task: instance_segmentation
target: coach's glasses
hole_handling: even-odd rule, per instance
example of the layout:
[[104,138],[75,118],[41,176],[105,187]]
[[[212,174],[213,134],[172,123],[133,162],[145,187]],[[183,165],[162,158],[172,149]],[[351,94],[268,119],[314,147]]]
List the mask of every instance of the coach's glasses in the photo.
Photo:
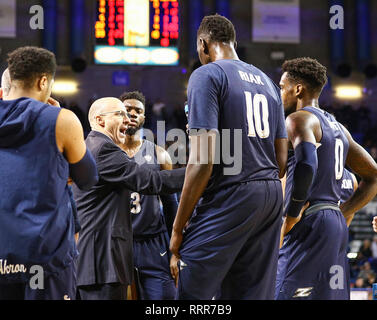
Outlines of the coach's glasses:
[[127,113],[121,110],[117,111],[115,111],[107,112],[99,114],[99,116],[102,116],[108,114],[114,114],[116,116],[122,116],[124,118],[129,118],[129,113]]

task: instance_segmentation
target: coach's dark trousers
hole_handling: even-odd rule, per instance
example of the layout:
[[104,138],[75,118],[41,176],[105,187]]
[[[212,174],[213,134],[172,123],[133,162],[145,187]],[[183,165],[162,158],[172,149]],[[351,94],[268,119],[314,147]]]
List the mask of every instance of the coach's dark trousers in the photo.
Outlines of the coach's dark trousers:
[[77,299],[80,300],[127,300],[127,286],[123,285],[120,283],[112,283],[108,284],[97,284],[85,286],[78,286]]

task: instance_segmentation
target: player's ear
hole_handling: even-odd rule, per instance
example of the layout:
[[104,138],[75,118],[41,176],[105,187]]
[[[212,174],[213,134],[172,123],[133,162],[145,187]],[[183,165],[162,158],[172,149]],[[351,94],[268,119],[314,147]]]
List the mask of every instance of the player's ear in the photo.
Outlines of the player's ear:
[[300,84],[297,84],[295,88],[295,93],[296,97],[300,97],[302,96],[304,87]]
[[209,55],[209,46],[208,42],[204,39],[201,39],[202,41],[203,50],[204,54]]
[[47,76],[43,75],[42,77],[37,80],[37,86],[40,91],[42,91],[46,89],[48,85],[48,80]]
[[236,50],[238,46],[238,44],[236,40],[234,43],[234,49]]

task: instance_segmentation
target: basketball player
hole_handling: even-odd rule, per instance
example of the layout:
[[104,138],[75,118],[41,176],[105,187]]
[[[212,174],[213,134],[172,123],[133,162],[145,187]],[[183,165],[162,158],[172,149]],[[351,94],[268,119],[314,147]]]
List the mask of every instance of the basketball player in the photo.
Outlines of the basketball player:
[[[286,197],[288,204],[285,209],[287,215],[284,233],[285,237],[279,256],[276,292],[276,299],[349,299],[349,291],[344,284],[348,281],[344,275],[346,269],[345,258],[348,241],[348,231],[346,221],[350,220],[355,213],[373,199],[377,192],[377,166],[369,154],[353,140],[349,133],[332,115],[320,109],[318,100],[323,88],[327,81],[326,68],[317,61],[309,58],[300,58],[284,62],[283,73],[280,83],[282,99],[287,117],[286,122],[289,140],[294,151],[288,162]],[[342,180],[345,164],[363,179],[358,188],[351,198],[338,206],[341,195]]]
[[[272,299],[275,284],[283,201],[281,183],[278,176],[284,176],[287,154],[287,140],[283,109],[278,88],[260,69],[239,60],[236,51],[236,34],[233,24],[223,16],[213,15],[204,17],[197,34],[197,49],[202,66],[191,75],[188,90],[189,124],[191,144],[190,157],[181,198],[173,229],[170,247],[173,254],[171,261],[171,272],[178,281],[178,299],[211,299],[219,292],[217,299]],[[216,131],[221,135],[226,128],[231,132],[230,145],[223,141],[222,152],[233,151],[236,143],[242,145],[242,167],[238,174],[228,175],[223,174],[230,166],[221,159],[220,164],[213,164],[216,151]],[[234,141],[237,132],[241,132],[239,141]]]
[[[166,221],[170,222],[170,232],[178,206],[176,195],[159,196],[155,195],[142,195],[134,191],[131,195],[131,202],[132,224],[134,239],[134,262],[139,278],[139,299],[144,300],[173,300],[175,297],[175,286],[174,281],[170,273],[169,263],[170,259],[169,246],[170,237],[167,230]],[[172,170],[172,163],[169,154],[162,148],[156,145],[152,142],[141,138],[140,133],[145,121],[145,98],[142,93],[136,91],[123,94],[119,99],[125,104],[130,120],[126,134],[125,143],[119,146],[125,151],[129,158],[136,162],[141,161],[141,166],[151,169],[158,170]],[[160,205],[160,198],[163,205],[163,214]]]
[[[346,169],[344,169],[341,187],[341,194],[340,203],[343,203],[347,201],[353,194],[357,189],[358,187],[358,182],[355,175],[353,173]],[[347,227],[349,227],[353,219],[355,214],[353,214],[348,217],[346,221]]]
[[[348,200],[358,188],[358,182],[355,175],[353,173],[346,169],[344,169],[342,181],[341,192],[341,196],[340,203],[342,203]],[[350,297],[350,289],[351,291],[350,285],[351,281],[350,280],[351,273],[350,275],[350,269],[349,260],[347,256],[347,250],[344,258],[345,260],[345,271],[346,285],[345,283],[346,295],[347,299],[351,298]],[[354,217],[353,213],[346,221],[347,227],[349,227]]]
[[[72,189],[71,184],[72,184],[72,180],[73,179],[69,178],[68,187],[68,192],[72,209],[72,213],[74,218],[75,232],[75,238],[77,244],[79,234],[80,229],[81,231],[81,227],[78,220],[78,216],[77,211],[76,204],[73,197]],[[8,67],[3,73],[1,79],[1,86],[0,99],[7,100],[8,100],[9,90],[10,92],[11,83],[9,71]],[[50,96],[46,104],[49,104],[56,107],[60,107],[60,103],[51,97]]]
[[[22,47],[9,54],[8,63],[10,79],[10,89],[5,100],[0,101],[0,156],[1,160],[0,175],[1,182],[0,187],[0,299],[74,299],[76,291],[76,274],[75,259],[78,253],[76,248],[74,236],[74,223],[67,184],[68,174],[80,188],[88,188],[98,182],[98,176],[94,160],[85,145],[82,126],[76,116],[70,111],[54,107],[48,104],[56,68],[56,62],[54,54],[44,49],[33,47]],[[29,280],[35,273],[37,268],[39,276],[37,283],[32,284]]]

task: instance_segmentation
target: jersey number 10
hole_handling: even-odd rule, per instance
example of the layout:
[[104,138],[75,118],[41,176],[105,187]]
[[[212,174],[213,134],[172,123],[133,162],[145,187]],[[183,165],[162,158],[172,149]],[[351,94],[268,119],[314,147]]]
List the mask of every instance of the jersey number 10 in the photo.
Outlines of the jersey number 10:
[[[269,137],[270,133],[269,122],[268,123],[269,118],[268,101],[264,94],[256,94],[253,98],[250,92],[245,91],[246,103],[247,110],[248,132],[248,137],[255,137],[258,135],[260,138],[265,139]],[[261,128],[263,123],[263,129]],[[262,111],[262,117],[261,114],[261,109]]]

